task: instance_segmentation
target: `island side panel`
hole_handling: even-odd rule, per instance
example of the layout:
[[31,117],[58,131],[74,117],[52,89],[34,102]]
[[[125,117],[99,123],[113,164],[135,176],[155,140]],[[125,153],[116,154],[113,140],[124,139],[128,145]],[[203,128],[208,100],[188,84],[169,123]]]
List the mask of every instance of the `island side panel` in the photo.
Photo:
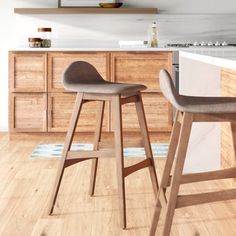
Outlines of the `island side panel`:
[[[208,171],[215,170],[220,168],[220,125],[216,123],[203,122],[201,123],[194,123],[190,137],[189,146],[188,146],[186,162],[185,163],[184,172],[195,172]],[[191,59],[180,55],[180,80],[179,82],[180,94],[184,95],[197,96],[220,96],[220,72],[221,68],[207,63],[196,60]]]
[[[231,125],[228,121],[227,123],[222,123],[221,126],[221,166],[224,168],[234,167],[236,163],[235,155],[236,145],[236,133],[236,123]],[[221,73],[221,95],[223,96],[236,97],[236,71],[231,70],[224,68],[222,68]]]

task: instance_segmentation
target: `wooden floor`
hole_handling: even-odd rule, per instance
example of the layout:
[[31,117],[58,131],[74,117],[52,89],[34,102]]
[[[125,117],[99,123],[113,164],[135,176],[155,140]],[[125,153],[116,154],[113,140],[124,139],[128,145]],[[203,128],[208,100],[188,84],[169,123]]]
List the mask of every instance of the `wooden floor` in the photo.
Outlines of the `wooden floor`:
[[[26,236],[30,235],[37,236],[55,236],[59,235],[72,236],[142,236],[148,235],[154,204],[154,198],[147,169],[142,170],[128,177],[126,182],[127,196],[127,208],[128,230],[122,230],[119,225],[118,205],[115,168],[115,159],[102,159],[99,164],[97,184],[94,198],[88,196],[89,184],[90,161],[75,165],[67,169],[62,184],[54,215],[49,217],[45,213],[50,192],[57,171],[58,159],[40,158],[30,158],[30,154],[37,144],[46,140],[37,138],[27,141],[8,141],[7,135],[3,134],[0,138],[0,236]],[[174,219],[172,230],[172,235],[177,236],[206,235],[217,236],[236,236],[236,201],[231,201],[191,207],[177,210]],[[193,192],[220,189],[234,184],[231,180],[218,182],[193,185],[186,185],[182,191],[186,193],[190,190]],[[163,167],[164,159],[156,159],[156,165],[159,178]],[[126,165],[133,163],[138,159],[126,158]],[[56,139],[51,138],[50,143],[56,143]],[[160,141],[167,140],[167,135]]]

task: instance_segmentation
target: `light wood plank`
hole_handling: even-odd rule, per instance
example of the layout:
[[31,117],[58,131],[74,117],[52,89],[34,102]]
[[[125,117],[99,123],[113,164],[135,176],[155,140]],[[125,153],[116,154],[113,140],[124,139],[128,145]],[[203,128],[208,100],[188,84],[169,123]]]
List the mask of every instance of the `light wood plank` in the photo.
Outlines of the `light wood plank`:
[[[30,154],[37,144],[43,142],[56,143],[62,141],[56,137],[36,137],[30,140],[8,141],[8,134],[0,134],[0,235],[9,236],[38,235],[42,232],[46,232],[50,235],[88,235],[95,236],[99,235],[108,236],[143,236],[148,234],[152,216],[154,203],[154,198],[148,170],[137,172],[131,178],[127,178],[126,185],[127,216],[130,227],[126,230],[121,229],[119,223],[116,176],[114,171],[116,163],[115,159],[101,159],[98,170],[103,175],[98,175],[96,188],[98,193],[92,199],[88,194],[90,163],[86,162],[73,166],[65,171],[63,182],[68,183],[61,186],[62,190],[56,206],[57,212],[55,216],[49,217],[43,214],[46,207],[45,203],[48,199],[60,159],[50,158],[30,158]],[[236,236],[235,224],[236,202],[232,200],[183,208],[177,210],[173,222],[172,235],[177,236],[203,235],[208,236]],[[236,188],[236,184],[226,180],[198,183],[190,185],[186,185],[180,194],[196,193],[206,191],[213,191],[233,186]],[[165,159],[155,158],[158,178],[163,170]],[[168,137],[164,138],[162,134],[157,133],[152,138],[153,142],[168,142]],[[134,164],[141,158],[125,158],[126,165]],[[82,142],[93,142],[93,135],[84,135]],[[104,135],[104,141],[112,144],[111,135]],[[132,139],[138,139],[140,134],[132,135]],[[160,235],[161,227],[156,234]]]

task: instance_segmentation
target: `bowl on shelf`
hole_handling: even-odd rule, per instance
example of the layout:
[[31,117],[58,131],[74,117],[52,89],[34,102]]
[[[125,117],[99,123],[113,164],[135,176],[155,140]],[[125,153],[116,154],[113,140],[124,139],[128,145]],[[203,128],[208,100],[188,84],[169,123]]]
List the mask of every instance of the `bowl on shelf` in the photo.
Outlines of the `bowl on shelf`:
[[124,4],[121,2],[118,2],[114,3],[99,3],[99,6],[103,8],[118,8],[122,6]]

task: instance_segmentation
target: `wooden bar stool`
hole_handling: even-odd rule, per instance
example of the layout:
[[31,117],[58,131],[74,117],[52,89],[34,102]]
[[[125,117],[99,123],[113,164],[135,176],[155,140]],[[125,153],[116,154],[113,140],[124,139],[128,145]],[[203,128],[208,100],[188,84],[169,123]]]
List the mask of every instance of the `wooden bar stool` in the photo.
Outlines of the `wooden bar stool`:
[[[49,204],[49,214],[52,214],[65,168],[82,161],[88,160],[92,159],[92,163],[90,187],[90,196],[94,194],[98,160],[101,157],[116,157],[118,187],[119,204],[121,223],[122,227],[126,229],[126,212],[125,189],[125,177],[136,171],[149,166],[150,175],[154,192],[157,197],[158,185],[154,162],[147,127],[142,100],[140,91],[146,89],[145,85],[133,84],[124,84],[105,81],[93,66],[87,62],[77,61],[71,64],[65,71],[63,77],[63,84],[66,89],[77,92],[76,100],[69,127],[65,141],[63,153],[57,175],[54,187]],[[134,165],[128,167],[124,167],[123,147],[122,126],[122,119],[121,106],[127,103],[135,103],[142,136],[142,140],[146,155],[146,159]],[[98,106],[95,136],[93,151],[72,151],[70,150],[77,123],[83,103],[92,101],[98,101],[99,105]],[[105,101],[110,101],[112,109],[114,122],[114,128],[115,148],[109,149],[100,149],[99,144],[101,136],[103,117]]]
[[[223,190],[214,192],[203,193],[183,195],[179,195],[179,191],[180,185],[189,183],[230,178],[236,178],[236,167],[221,170],[197,173],[183,174],[183,170],[190,133],[193,122],[236,122],[236,98],[230,97],[195,97],[178,95],[176,91],[169,73],[165,70],[160,70],[160,84],[162,92],[172,105],[177,109],[177,113],[172,131],[168,153],[160,186],[158,193],[158,198],[156,204],[150,232],[149,236],[154,236],[156,231],[161,211],[163,210],[164,214],[164,223],[163,230],[161,235],[166,236],[170,234],[175,209],[188,206],[212,202],[232,199],[236,199],[236,189]],[[166,190],[169,186],[169,191]]]

